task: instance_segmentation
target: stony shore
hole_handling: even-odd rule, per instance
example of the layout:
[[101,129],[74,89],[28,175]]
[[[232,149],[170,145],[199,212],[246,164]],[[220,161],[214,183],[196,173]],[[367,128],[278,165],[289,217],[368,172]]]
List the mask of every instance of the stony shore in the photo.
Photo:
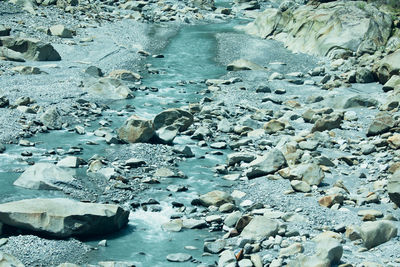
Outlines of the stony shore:
[[[85,156],[81,140],[45,151],[41,155],[22,150],[17,167],[2,166],[2,171],[21,173],[13,185],[32,190],[51,190],[57,198],[47,199],[6,196],[0,199],[0,264],[15,266],[134,266],[137,259],[92,263],[91,253],[107,243],[105,239],[94,248],[83,243],[86,238],[119,230],[128,223],[128,215],[138,210],[161,211],[159,200],[150,189],[167,178],[182,179],[181,186],[171,185],[161,189],[172,196],[191,189],[184,181],[191,173],[184,173],[178,168],[189,158],[201,159],[209,155],[226,155],[226,162],[213,167],[215,190],[200,193],[187,204],[176,201],[167,204],[177,212],[161,227],[165,232],[200,231],[220,232],[220,236],[205,239],[202,258],[196,258],[180,247],[164,261],[183,266],[342,266],[400,266],[400,239],[398,231],[400,226],[399,117],[400,63],[399,7],[355,1],[257,1],[224,1],[216,9],[212,1],[127,1],[45,1],[41,2],[20,1],[16,4],[0,1],[0,151],[4,155],[16,147],[27,148],[36,146],[34,137],[65,131],[75,133],[77,137],[95,136],[84,145],[104,146],[104,154]],[[236,31],[216,33],[216,61],[228,70],[220,79],[184,80],[179,86],[196,82],[202,86],[201,101],[162,111],[151,118],[135,113],[135,107],[128,105],[114,110],[119,102],[132,98],[139,92],[157,96],[158,88],[143,87],[142,80],[145,75],[158,75],[161,71],[148,64],[148,58],[163,59],[162,51],[184,26],[200,24],[219,23],[234,19],[244,20]],[[200,158],[189,146],[173,143],[178,137],[186,137],[199,147],[209,150]],[[215,265],[204,263],[213,255],[219,255]],[[218,188],[219,180],[225,185]]]

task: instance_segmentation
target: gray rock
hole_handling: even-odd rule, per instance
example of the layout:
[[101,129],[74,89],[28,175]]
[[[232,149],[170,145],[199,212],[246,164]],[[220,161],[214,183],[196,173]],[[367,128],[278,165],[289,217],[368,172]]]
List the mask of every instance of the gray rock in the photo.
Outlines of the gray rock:
[[9,106],[9,100],[8,98],[4,96],[0,96],[0,108],[4,108]]
[[205,242],[204,245],[204,252],[212,253],[213,254],[217,254],[221,252],[224,248],[226,245],[226,241],[223,239],[219,239],[213,242]]
[[85,203],[63,198],[45,199],[36,198],[38,199],[28,199],[19,201],[0,204],[0,221],[7,225],[22,229],[36,232],[54,237],[63,238],[73,236],[92,236],[110,233],[118,230],[127,224],[129,212],[124,210],[118,206],[109,204]]
[[339,240],[338,240],[334,238],[322,238],[324,239],[320,239],[317,243],[316,254],[318,258],[322,261],[326,261],[327,260],[329,261],[331,265],[340,263],[340,260],[343,254],[343,248]]
[[230,71],[235,71],[252,70],[265,70],[265,68],[257,64],[245,59],[239,59],[232,62],[227,65],[227,70]]
[[16,186],[22,187],[30,189],[49,190],[62,190],[63,186],[70,184],[76,180],[73,176],[74,172],[59,167],[53,164],[49,163],[38,163],[32,166],[31,166],[21,174],[19,178],[13,183]]
[[113,79],[117,79],[120,80],[133,82],[138,81],[141,79],[141,76],[138,74],[128,70],[112,70],[107,76]]
[[236,266],[236,260],[237,262],[235,255],[233,251],[229,250],[224,250],[220,255],[218,263],[218,267],[226,267],[231,265],[229,264],[235,264],[231,266]]
[[72,30],[69,29],[64,26],[64,25],[59,24],[57,25],[51,26],[49,29],[49,33],[50,31],[51,35],[56,36],[63,38],[71,38],[73,37],[73,33]]
[[11,31],[11,28],[9,27],[3,26],[5,25],[0,25],[0,36],[9,36]]
[[392,75],[399,75],[400,73],[400,49],[398,48],[395,52],[390,54],[385,57],[380,61],[378,69],[376,73],[380,82],[384,84],[390,79]]
[[154,128],[152,120],[147,120],[134,115],[133,115],[127,119],[122,127],[118,131],[118,137],[122,140],[132,143],[147,142],[153,137],[154,133]]
[[95,66],[89,66],[89,67],[85,69],[85,73],[93,77],[103,77],[104,75],[103,71],[99,68]]
[[187,111],[181,109],[175,108],[171,108],[173,109],[167,109],[156,115],[153,121],[155,130],[157,130],[163,127],[169,126],[172,125],[176,127],[179,131],[183,131],[187,130],[189,126],[193,123],[193,115]]
[[196,130],[191,137],[191,138],[199,140],[203,140],[207,138],[205,137],[209,137],[213,135],[212,134],[211,130],[207,127],[202,126],[196,129]]
[[292,180],[290,183],[290,184],[295,191],[297,191],[301,192],[306,193],[311,191],[311,188],[309,184],[303,181],[296,180]]
[[207,227],[207,224],[205,220],[189,218],[190,219],[185,219],[184,218],[182,227],[188,229],[202,229]]
[[31,60],[42,61],[57,61],[61,60],[59,53],[55,50],[51,44],[45,43],[37,39],[27,38],[2,37],[1,37],[0,38],[0,44],[5,47],[17,52],[21,53],[25,59]]
[[372,136],[381,134],[387,132],[394,126],[394,122],[393,117],[390,113],[385,112],[381,112],[376,115],[374,120],[373,121],[370,125],[367,132],[367,136]]
[[400,206],[400,171],[397,171],[389,178],[387,188],[390,200],[391,199],[399,208]]
[[6,149],[5,145],[0,143],[0,154],[5,152],[6,150]]
[[168,125],[170,126],[163,127],[157,130],[156,130],[155,134],[157,137],[159,142],[163,143],[164,144],[172,144],[173,141],[177,135],[179,131],[177,127],[174,125]]
[[25,60],[23,54],[19,52],[9,49],[5,47],[1,47],[0,45],[0,57],[2,57],[9,61],[20,62],[25,62]]
[[240,235],[243,238],[245,238],[253,240],[258,240],[260,241],[268,238],[271,236],[275,236],[278,232],[279,227],[279,223],[275,220],[273,220],[263,216],[255,216],[250,222],[243,230]]
[[374,76],[371,70],[367,68],[358,68],[356,72],[356,82],[359,83],[371,83],[375,81]]
[[240,211],[236,211],[231,213],[225,218],[224,223],[226,226],[231,227],[235,226],[238,221],[242,216],[242,213]]
[[323,171],[317,164],[313,163],[307,163],[303,164],[300,164],[296,166],[290,170],[290,176],[294,179],[303,181],[310,185],[318,185],[321,183],[325,176]]
[[392,238],[396,236],[398,230],[396,226],[392,222],[384,220],[379,221],[366,222],[361,225],[360,230],[361,237],[363,241],[366,248],[370,249],[388,241]]
[[250,163],[251,170],[246,173],[247,177],[249,178],[253,178],[269,174],[271,174],[277,171],[286,166],[287,166],[287,163],[285,158],[281,151],[277,149],[272,149],[272,150],[263,155],[264,156],[259,157]]
[[379,102],[376,100],[369,97],[358,95],[351,97],[346,100],[343,106],[343,108],[348,109],[346,108],[363,107],[374,107],[378,106]]
[[392,91],[390,90],[399,91],[400,89],[400,76],[398,75],[394,75],[383,85],[382,90],[385,92]]
[[177,232],[181,231],[181,230],[183,226],[183,221],[180,219],[175,219],[173,220],[172,220],[163,224],[162,225],[162,229],[165,231],[173,232]]
[[271,120],[266,123],[265,123],[263,127],[266,133],[271,134],[281,131],[285,129],[285,124],[279,121],[275,120]]
[[215,190],[200,196],[200,204],[206,207],[212,206],[216,206],[218,207],[226,203],[231,203],[233,202],[233,198],[227,193],[222,191]]
[[241,152],[236,152],[227,155],[227,161],[229,166],[232,166],[238,163],[243,162],[249,163],[249,162],[253,161],[256,157],[255,155],[251,153]]
[[319,131],[321,132],[327,130],[331,130],[337,128],[339,128],[343,119],[343,114],[339,113],[331,113],[333,114],[329,114],[325,115],[321,118],[316,121],[311,131],[311,132],[315,132]]
[[182,253],[173,253],[175,254],[170,254],[166,257],[168,261],[173,262],[184,262],[188,261],[192,259],[192,256],[190,254]]

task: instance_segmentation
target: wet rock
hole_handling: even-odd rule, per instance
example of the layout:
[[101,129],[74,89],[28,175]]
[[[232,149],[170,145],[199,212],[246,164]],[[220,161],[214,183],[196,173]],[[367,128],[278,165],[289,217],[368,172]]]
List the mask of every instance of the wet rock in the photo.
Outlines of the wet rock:
[[196,130],[191,137],[192,139],[203,140],[207,138],[205,137],[209,137],[212,136],[212,133],[210,129],[206,127],[202,126],[196,129]]
[[360,234],[366,248],[370,249],[388,241],[392,238],[396,236],[398,230],[396,226],[390,221],[382,220],[383,221],[366,222],[361,225],[360,230]]
[[225,218],[224,223],[226,226],[231,227],[235,226],[239,219],[241,218],[242,214],[240,211],[236,211],[231,213]]
[[183,228],[190,229],[202,229],[207,227],[207,224],[205,220],[199,219],[184,219],[183,222]]
[[154,126],[152,121],[144,119],[134,115],[127,119],[122,127],[118,131],[118,136],[120,139],[130,143],[148,142],[152,138],[154,134]]
[[173,253],[175,254],[171,254],[167,255],[167,260],[171,262],[184,262],[188,261],[192,259],[192,256],[188,254],[182,253]]
[[118,79],[120,80],[133,82],[138,81],[141,79],[141,76],[138,74],[128,70],[114,70],[108,74],[108,78],[109,77],[113,79]]
[[251,170],[246,173],[247,177],[252,178],[253,178],[273,173],[286,166],[287,166],[287,163],[285,157],[282,153],[282,152],[276,149],[274,149],[261,156],[254,160],[255,161],[250,162],[249,166],[251,167]]
[[73,33],[72,30],[69,29],[63,25],[59,24],[57,25],[51,26],[49,29],[50,34],[54,36],[57,36],[61,38],[71,38],[73,37]]
[[[337,50],[349,51],[356,52],[364,43],[372,40],[376,48],[385,45],[390,36],[390,32],[392,21],[390,17],[373,6],[368,4],[361,6],[352,1],[348,2],[339,2],[335,1],[330,3],[324,3],[317,6],[309,5],[304,5],[294,10],[289,9],[284,12],[275,8],[268,8],[257,17],[255,21],[244,27],[247,33],[256,35],[263,38],[273,35],[278,40],[283,41],[290,50],[307,53],[315,55],[325,56]],[[368,26],[374,24],[373,29]],[[346,25],[345,29],[341,25]]]
[[158,140],[157,141],[164,144],[172,144],[173,141],[179,132],[177,127],[173,125],[171,125],[169,126],[163,127],[157,130],[156,130],[155,134]]
[[385,133],[389,131],[394,125],[394,123],[393,116],[390,114],[385,112],[381,112],[376,115],[374,120],[373,121],[370,125],[367,132],[367,136],[373,136]]
[[98,96],[101,96],[112,99],[126,99],[134,97],[132,91],[118,79],[109,78],[101,78],[96,80],[90,79],[85,84],[85,89],[89,92]]
[[212,253],[213,254],[217,254],[221,252],[224,248],[226,245],[226,241],[223,239],[219,239],[213,242],[205,242],[204,245],[204,252]]
[[0,221],[7,225],[55,237],[62,238],[73,236],[90,236],[109,233],[116,231],[120,229],[127,224],[129,212],[124,210],[118,206],[109,204],[83,203],[68,199],[61,198],[47,199],[30,199],[0,204]]
[[233,199],[228,193],[216,190],[215,190],[200,196],[200,204],[206,207],[212,206],[216,206],[218,207],[222,205],[222,204],[229,203],[233,202]]
[[57,61],[61,60],[59,53],[55,50],[51,44],[45,43],[37,39],[27,38],[2,37],[1,37],[0,40],[0,45],[17,52],[21,53],[25,59],[31,60],[42,61]]
[[31,166],[21,174],[21,175],[13,184],[16,186],[32,189],[47,190],[62,190],[63,186],[70,184],[76,180],[73,176],[73,172],[67,170],[50,163],[38,163],[32,166]]
[[263,216],[255,216],[250,222],[243,230],[240,235],[243,239],[244,238],[255,240],[263,240],[270,237],[270,236],[274,236],[278,233],[279,223],[275,220],[273,220]]
[[387,188],[390,200],[391,199],[399,208],[400,206],[400,171],[396,171],[392,176],[390,176],[388,181]]
[[321,132],[327,130],[331,130],[337,128],[339,128],[343,119],[343,115],[340,113],[334,113],[326,115],[316,121],[311,131],[311,132],[315,132],[319,131]]
[[257,64],[245,59],[239,59],[232,62],[227,65],[227,70],[230,71],[235,71],[252,70],[265,70],[265,68]]
[[9,267],[24,267],[25,265],[15,257],[7,253],[0,251],[0,266]]
[[171,108],[173,109],[167,109],[156,115],[153,121],[155,130],[168,126],[173,126],[177,128],[180,132],[187,130],[189,127],[193,122],[193,115],[189,112],[181,109],[175,108]]

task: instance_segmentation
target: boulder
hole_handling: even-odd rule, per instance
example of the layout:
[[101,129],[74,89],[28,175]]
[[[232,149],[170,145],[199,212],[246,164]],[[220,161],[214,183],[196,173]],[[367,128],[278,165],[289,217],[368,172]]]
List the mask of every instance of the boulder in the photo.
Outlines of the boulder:
[[382,12],[372,4],[367,4],[361,1],[333,1],[335,2],[325,3],[318,5],[303,5],[296,9],[287,9],[285,12],[275,8],[268,8],[263,12],[251,23],[243,27],[246,32],[263,38],[271,36],[278,40],[283,42],[291,50],[321,56],[325,56],[336,50],[357,52],[360,47],[365,47],[366,42],[371,43],[368,47],[378,48],[385,45],[391,35],[392,21],[390,16]]
[[40,120],[43,124],[45,126],[51,129],[61,129],[62,125],[62,120],[61,115],[57,107],[50,107],[40,116]]
[[0,36],[9,36],[11,31],[11,28],[9,27],[3,26],[5,25],[0,25]]
[[16,186],[22,187],[30,189],[49,190],[62,190],[63,185],[68,185],[75,181],[75,179],[73,176],[74,172],[72,171],[61,168],[51,163],[37,163],[24,171],[20,176],[13,184]]
[[394,75],[383,85],[382,89],[385,93],[386,92],[393,90],[396,92],[400,91],[400,76],[398,75]]
[[29,38],[0,37],[0,46],[2,46],[17,52],[21,53],[25,59],[29,60],[42,61],[58,61],[62,59],[59,54],[54,48],[51,44],[43,42],[37,39]]
[[366,248],[370,249],[388,241],[392,238],[396,236],[398,230],[396,226],[392,222],[384,220],[376,221],[366,222],[361,225],[360,230],[360,234]]
[[235,266],[237,261],[236,257],[233,251],[231,250],[224,250],[220,255],[218,263],[218,267]]
[[172,108],[163,111],[155,116],[155,117],[153,121],[155,130],[159,130],[161,128],[168,126],[175,126],[179,131],[183,131],[187,130],[189,126],[193,123],[193,116],[190,112],[177,108]]
[[95,236],[101,234],[111,233],[120,229],[127,224],[129,213],[116,205],[92,203],[84,203],[69,199],[62,198],[46,199],[36,198],[0,204],[0,221],[7,225],[21,229],[35,232],[58,238],[64,238],[74,236]]
[[396,171],[389,179],[388,181],[387,188],[390,200],[391,199],[399,208],[400,206],[400,171]]
[[54,36],[57,36],[63,38],[72,38],[73,36],[73,31],[67,28],[63,25],[59,24],[60,25],[55,25],[50,27],[49,30],[50,34]]
[[246,173],[247,177],[249,178],[253,178],[265,175],[272,174],[282,168],[287,166],[287,163],[285,157],[280,150],[276,149],[272,149],[272,150],[268,152],[264,155],[256,159],[249,163],[251,170]]
[[379,80],[382,84],[384,84],[394,75],[400,75],[400,49],[399,49],[394,52],[394,53],[390,54],[385,57],[380,61],[379,66],[376,72],[376,74]]
[[248,163],[252,161],[257,157],[252,153],[240,152],[236,152],[227,155],[227,161],[229,166],[232,166],[238,163],[243,162],[244,162]]
[[20,62],[25,62],[25,60],[23,54],[13,50],[9,49],[5,47],[1,47],[0,45],[0,57],[4,59],[9,61]]
[[303,181],[296,180],[292,180],[290,183],[291,187],[296,191],[306,193],[311,191],[311,188],[309,184]]
[[78,157],[72,156],[67,156],[58,162],[57,165],[58,167],[71,168],[77,168],[81,165],[86,163],[83,159]]
[[216,190],[215,190],[200,196],[199,201],[200,199],[200,204],[206,207],[212,206],[216,206],[218,207],[226,203],[232,203],[233,201],[233,199],[228,193]]
[[152,121],[144,119],[134,115],[127,119],[122,127],[118,131],[118,136],[120,139],[130,143],[148,142],[152,138],[154,134],[154,126]]
[[275,236],[278,232],[279,227],[279,223],[275,220],[262,216],[255,216],[250,222],[242,231],[240,235],[242,238],[246,238],[248,239],[261,241],[270,237],[271,236]]
[[87,81],[85,85],[85,89],[89,92],[98,96],[101,96],[112,99],[128,99],[133,97],[133,92],[118,79],[109,78],[103,77],[105,78],[100,78],[96,80],[91,79]]

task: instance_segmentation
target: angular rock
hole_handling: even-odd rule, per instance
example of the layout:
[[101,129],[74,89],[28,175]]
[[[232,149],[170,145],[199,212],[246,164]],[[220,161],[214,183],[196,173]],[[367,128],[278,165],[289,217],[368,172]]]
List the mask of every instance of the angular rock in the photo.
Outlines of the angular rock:
[[181,230],[183,226],[183,221],[180,219],[175,219],[163,224],[162,225],[162,229],[165,231],[173,232],[177,232],[181,231]]
[[189,126],[193,123],[193,115],[187,111],[180,109],[176,108],[172,108],[163,111],[155,116],[155,117],[153,121],[155,130],[168,126],[175,126],[179,131],[183,131],[187,130]]
[[57,25],[51,26],[49,29],[49,33],[50,31],[51,35],[56,36],[63,38],[71,38],[73,37],[73,33],[72,30],[69,29],[64,26],[64,25],[59,24]]
[[253,178],[269,174],[272,174],[282,168],[287,166],[287,163],[285,157],[280,150],[276,149],[272,149],[272,150],[268,152],[264,155],[258,158],[251,162],[250,163],[249,165],[252,169],[248,172],[246,174],[248,178]]
[[15,257],[7,253],[0,251],[0,266],[5,267],[25,267],[25,265],[19,260]]
[[118,136],[120,139],[130,143],[148,142],[152,138],[154,134],[154,126],[152,121],[144,119],[134,115],[127,119],[122,127],[118,131]]
[[382,84],[384,84],[394,75],[400,75],[400,49],[397,49],[394,53],[390,54],[385,57],[380,61],[379,66],[376,72],[377,75],[379,80]]
[[275,120],[271,120],[266,123],[265,123],[263,127],[266,132],[266,133],[271,134],[281,131],[285,129],[285,124],[279,121]]
[[310,192],[311,192],[311,188],[309,184],[303,181],[293,180],[290,183],[291,187],[296,191],[305,193]]
[[398,229],[392,222],[384,220],[379,221],[366,222],[361,225],[360,230],[360,234],[366,248],[370,249],[388,241],[393,237],[397,236]]
[[43,124],[45,126],[51,129],[61,129],[62,123],[63,123],[62,120],[61,115],[57,107],[50,107],[40,116],[40,120]]
[[382,90],[385,92],[391,91],[393,90],[397,92],[400,91],[400,76],[398,75],[394,75],[383,85]]
[[343,119],[343,114],[339,113],[334,113],[326,115],[316,121],[311,131],[311,132],[315,132],[319,131],[321,132],[327,130],[331,130],[337,128],[339,128]]
[[391,199],[399,208],[400,206],[400,171],[396,171],[389,179],[388,181],[387,188],[390,200]]
[[249,163],[249,162],[253,161],[256,157],[255,155],[251,153],[241,152],[236,152],[234,153],[228,154],[227,159],[229,167],[230,166],[232,166],[238,163],[243,162]]
[[255,216],[250,222],[243,230],[240,235],[243,239],[244,238],[255,240],[263,240],[268,238],[271,236],[275,236],[278,232],[279,227],[279,223],[275,220],[273,220],[263,216]]
[[373,136],[388,132],[394,125],[394,123],[393,116],[389,113],[385,112],[381,112],[376,115],[374,120],[373,121],[370,125],[367,132],[367,136]]
[[218,267],[236,266],[236,264],[237,260],[233,251],[231,250],[224,250],[220,255],[218,263]]
[[226,203],[231,203],[233,202],[233,198],[227,193],[222,191],[215,190],[200,196],[200,204],[206,207],[212,206],[216,206],[218,207]]
[[0,37],[0,45],[17,52],[23,54],[24,58],[29,60],[44,61],[57,61],[61,60],[59,53],[55,50],[51,44],[45,43],[37,39],[29,38]]
[[81,164],[85,164],[86,162],[82,159],[78,157],[72,156],[67,156],[58,162],[57,165],[58,167],[73,168],[78,168]]
[[0,57],[4,58],[5,60],[17,62],[25,62],[25,60],[23,56],[23,54],[13,50],[9,49],[5,47],[0,47]]
[[101,234],[111,233],[120,229],[127,224],[129,212],[124,210],[117,205],[90,203],[84,203],[62,198],[46,199],[36,198],[38,199],[28,199],[19,201],[0,204],[0,221],[6,224],[20,229],[32,231],[54,237],[60,238],[64,238],[72,236],[95,236]]
[[226,241],[223,239],[219,239],[213,242],[205,242],[204,245],[204,252],[212,253],[213,254],[217,254],[221,252],[224,248],[226,244]]
[[73,174],[74,172],[61,168],[53,164],[49,163],[37,163],[24,171],[20,176],[13,184],[16,186],[22,187],[30,189],[49,190],[62,190],[63,186],[70,184],[75,181]]

